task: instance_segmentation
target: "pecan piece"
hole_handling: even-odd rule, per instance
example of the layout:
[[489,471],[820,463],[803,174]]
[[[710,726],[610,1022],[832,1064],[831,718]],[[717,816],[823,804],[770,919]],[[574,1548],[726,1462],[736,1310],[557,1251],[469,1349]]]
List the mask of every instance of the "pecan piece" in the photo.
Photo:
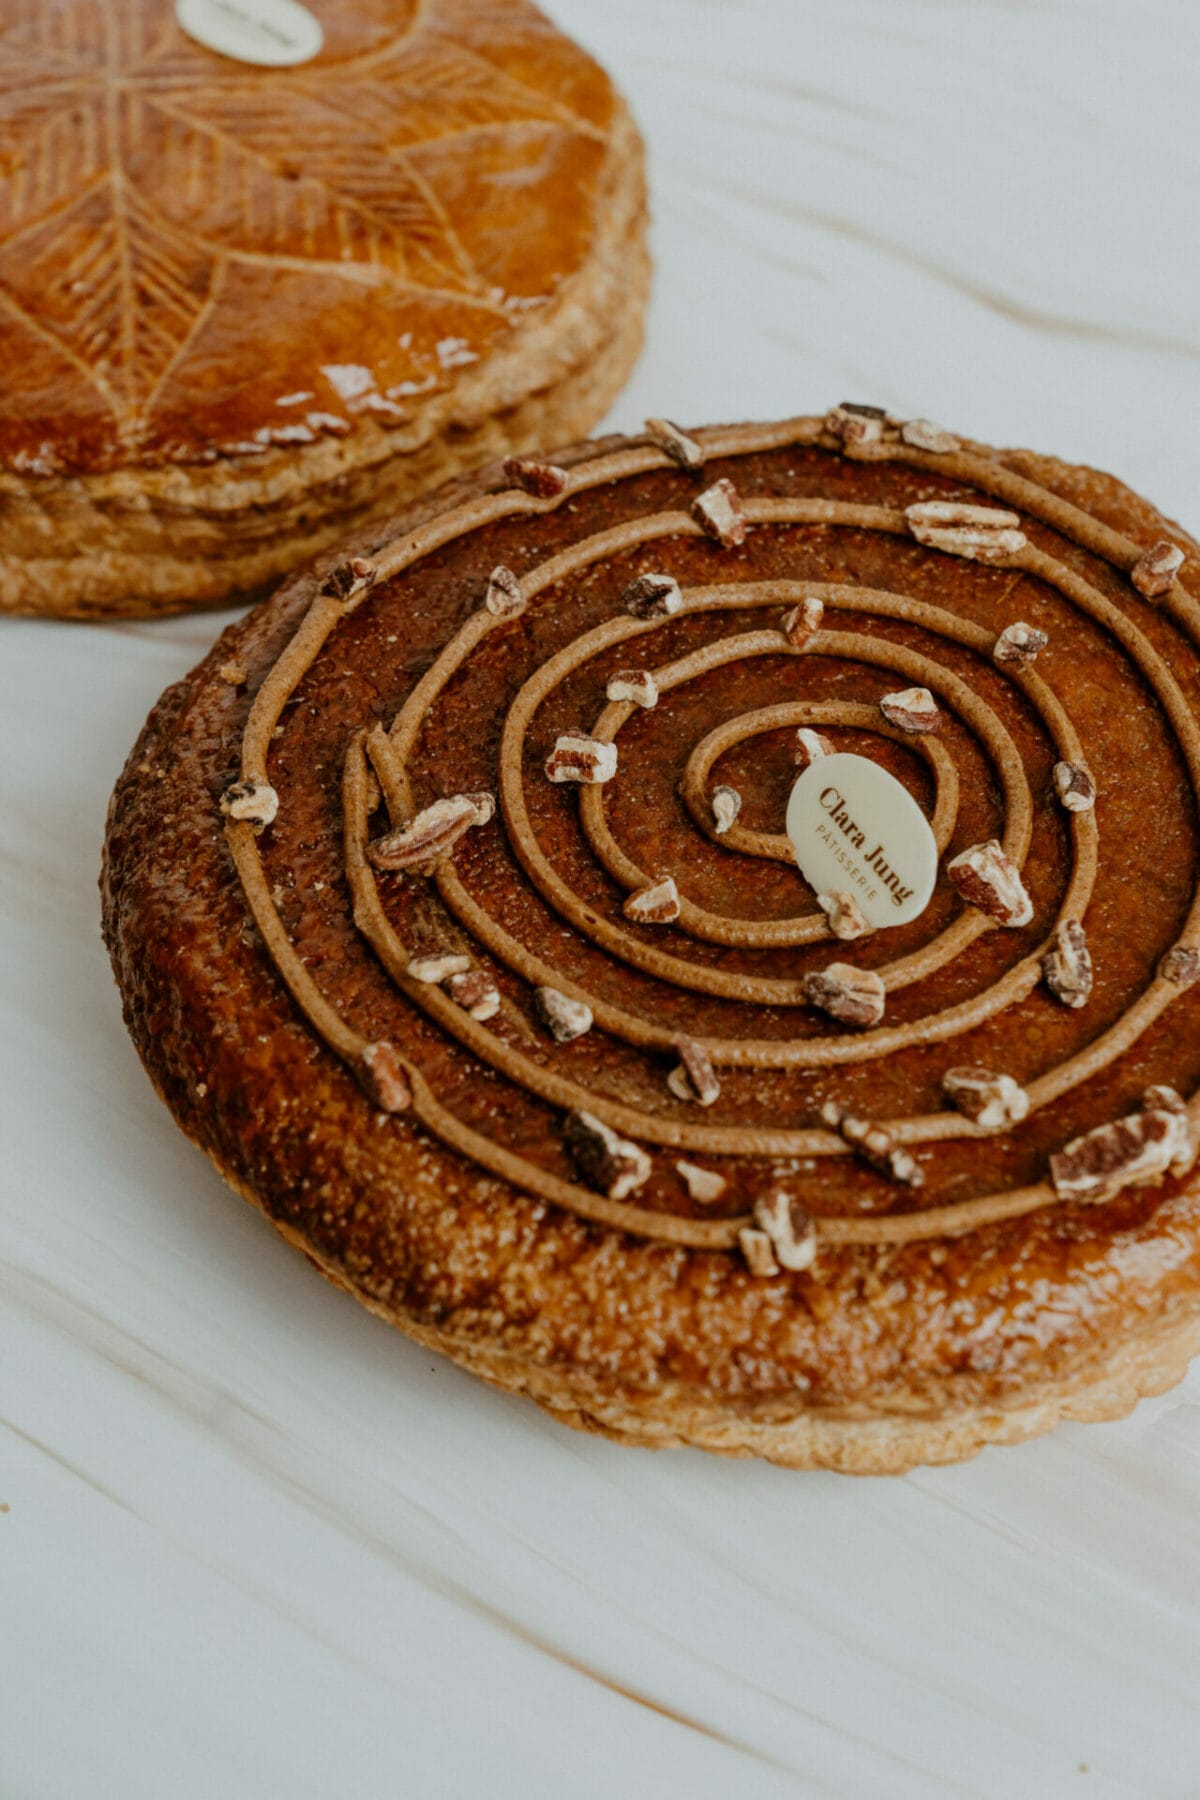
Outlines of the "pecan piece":
[[918,418],[906,421],[901,427],[900,434],[903,441],[910,446],[936,454],[949,454],[961,449],[960,440],[942,427],[927,419]]
[[705,458],[702,447],[670,420],[656,417],[645,419],[645,431],[651,442],[683,469],[694,472],[702,468]]
[[623,911],[627,918],[642,923],[668,923],[680,916],[680,903],[677,887],[673,877],[667,876],[631,894],[624,904]]
[[832,754],[832,744],[824,735],[811,728],[800,727],[795,731],[794,746],[794,763],[801,769],[806,768],[818,759]]
[[1159,598],[1169,591],[1185,559],[1183,551],[1169,540],[1160,539],[1143,554],[1130,571],[1130,579],[1137,590],[1146,598]]
[[642,1186],[650,1176],[652,1167],[649,1156],[640,1146],[624,1138],[595,1116],[585,1111],[575,1111],[568,1116],[564,1134],[567,1147],[582,1178],[613,1200],[621,1200]]
[[484,604],[487,611],[497,617],[516,617],[525,610],[527,603],[519,578],[506,565],[497,565],[490,574],[485,592]]
[[822,628],[825,610],[824,603],[818,595],[807,595],[801,602],[783,615],[782,628],[785,635],[793,645],[798,647],[804,644]]
[[642,619],[660,618],[679,612],[683,604],[681,591],[675,578],[666,574],[651,572],[639,576],[627,586],[622,596],[622,604],[632,616]]
[[770,1237],[765,1231],[749,1227],[742,1227],[738,1233],[738,1241],[750,1273],[759,1278],[773,1277],[780,1272]]
[[319,591],[323,595],[333,597],[348,609],[356,605],[364,596],[377,577],[376,567],[370,560],[360,557],[352,557],[331,567],[321,581]]
[[712,1204],[719,1200],[726,1190],[727,1184],[724,1178],[714,1171],[681,1159],[674,1165],[682,1179],[691,1199],[701,1204]]
[[1058,798],[1063,807],[1070,812],[1080,812],[1092,810],[1096,799],[1096,787],[1091,773],[1082,765],[1060,760],[1053,768],[1053,779]]
[[1056,928],[1055,945],[1042,959],[1042,975],[1046,986],[1055,999],[1069,1008],[1076,1009],[1085,1005],[1091,995],[1093,986],[1093,966],[1082,925],[1076,920],[1068,919],[1060,922]]
[[642,669],[618,670],[609,680],[606,687],[606,696],[609,701],[630,703],[649,709],[656,707],[659,695],[654,675],[650,671]]
[[742,545],[746,539],[747,524],[740,497],[732,482],[727,478],[722,477],[696,497],[690,509],[693,516],[710,536],[727,549]]
[[905,516],[912,534],[920,543],[969,560],[1000,562],[1020,552],[1027,543],[1018,515],[1007,510],[948,501],[926,501],[912,504],[905,508]]
[[1022,668],[1030,666],[1048,643],[1048,634],[1024,621],[1015,621],[1004,628],[996,638],[993,648],[993,657],[997,664]]
[[1182,989],[1192,986],[1200,977],[1200,951],[1183,945],[1176,945],[1166,952],[1159,964],[1158,974],[1161,978]]
[[817,894],[817,903],[827,917],[833,936],[844,941],[856,939],[869,933],[872,928],[865,919],[852,893],[848,891],[835,891],[829,894]]
[[942,715],[930,691],[924,687],[913,687],[885,695],[879,702],[880,711],[889,723],[901,729],[916,734],[935,732],[941,728]]
[[236,781],[226,788],[220,798],[220,810],[233,821],[250,823],[258,831],[271,824],[278,815],[279,799],[275,789],[266,782]]
[[796,1272],[810,1268],[816,1258],[817,1238],[815,1224],[800,1202],[783,1189],[777,1189],[756,1202],[753,1211],[755,1225],[768,1239],[778,1263],[785,1269]]
[[616,744],[595,739],[578,729],[558,736],[545,765],[545,774],[554,783],[576,782],[588,784],[603,784],[616,774],[618,755]]
[[560,495],[567,485],[568,477],[566,470],[558,466],[533,459],[511,456],[504,460],[504,473],[509,482],[536,498],[549,499]]
[[1174,1151],[1169,1164],[1169,1173],[1178,1176],[1188,1173],[1196,1161],[1198,1149],[1197,1135],[1187,1107],[1182,1098],[1172,1087],[1154,1086],[1144,1091],[1143,1104],[1149,1117],[1171,1119],[1174,1123]]
[[367,847],[367,857],[374,867],[387,871],[428,869],[441,861],[470,829],[485,822],[494,812],[494,802],[489,795],[455,794],[438,800],[422,810],[410,821],[376,840]]
[[365,1044],[360,1056],[360,1080],[375,1109],[388,1113],[404,1111],[411,1105],[412,1095],[410,1084],[393,1045],[385,1039]]
[[439,985],[453,977],[468,972],[471,966],[470,960],[466,955],[449,952],[439,952],[434,954],[412,957],[407,964],[407,973],[412,978],[427,985]]
[[859,403],[842,402],[829,410],[824,417],[824,430],[844,447],[853,447],[882,441],[889,416],[884,409]]
[[584,1002],[567,995],[552,987],[545,986],[534,989],[533,1001],[535,1013],[558,1043],[572,1042],[590,1030],[594,1021],[592,1009]]
[[881,978],[873,971],[861,970],[845,963],[835,962],[822,971],[814,971],[804,977],[803,986],[807,1001],[841,1022],[859,1027],[871,1027],[881,1022],[885,1008],[885,990]]
[[1033,916],[1033,906],[1016,865],[1010,860],[997,840],[993,839],[969,847],[946,864],[946,874],[965,900],[977,907],[1000,925],[1015,928],[1028,924]]
[[962,1065],[949,1068],[943,1076],[942,1086],[947,1098],[967,1117],[986,1130],[1000,1130],[1021,1123],[1029,1114],[1029,1095],[1011,1076],[976,1065]]
[[1187,1112],[1153,1106],[1097,1128],[1074,1139],[1050,1158],[1051,1179],[1059,1199],[1095,1203],[1107,1200],[1126,1187],[1158,1184],[1167,1174],[1185,1174],[1195,1161],[1196,1145]]
[[924,1173],[910,1152],[898,1143],[892,1134],[876,1123],[855,1116],[829,1100],[821,1107],[821,1117],[824,1124],[837,1132],[864,1160],[881,1173],[898,1182],[913,1187],[924,1185]]
[[731,786],[721,784],[712,791],[711,803],[715,832],[719,835],[725,834],[736,820],[742,808],[742,797],[739,791]]
[[678,1034],[673,1041],[681,1062],[667,1076],[667,1085],[672,1094],[680,1100],[697,1102],[705,1108],[714,1104],[721,1092],[720,1084],[708,1052],[701,1043],[683,1034]]
[[445,991],[451,1000],[479,1022],[486,1022],[500,1011],[501,995],[494,981],[484,970],[476,968],[452,974],[444,983]]

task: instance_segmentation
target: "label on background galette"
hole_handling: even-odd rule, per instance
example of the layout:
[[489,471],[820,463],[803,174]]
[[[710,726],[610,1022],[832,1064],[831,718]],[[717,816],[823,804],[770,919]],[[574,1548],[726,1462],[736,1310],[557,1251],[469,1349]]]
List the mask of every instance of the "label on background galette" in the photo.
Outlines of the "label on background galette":
[[311,11],[298,0],[176,0],[175,18],[182,29],[203,46],[231,59],[259,66],[286,67],[306,62],[318,54],[323,44],[323,28]]
[[938,856],[936,841],[922,809],[897,779],[869,758],[841,752],[816,759],[796,780],[787,806],[786,827],[801,872],[817,893],[850,892],[867,922],[876,929],[906,923],[916,918],[927,906],[937,878]]

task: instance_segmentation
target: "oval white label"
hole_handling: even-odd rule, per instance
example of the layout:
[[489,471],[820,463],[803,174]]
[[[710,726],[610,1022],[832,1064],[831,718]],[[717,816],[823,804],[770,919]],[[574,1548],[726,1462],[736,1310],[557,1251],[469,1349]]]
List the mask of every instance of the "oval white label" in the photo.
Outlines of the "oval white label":
[[319,53],[324,42],[322,25],[300,0],[176,0],[175,16],[182,29],[203,46],[229,58],[256,65],[279,67],[292,66],[308,61]]
[[885,769],[864,756],[841,752],[816,759],[796,780],[787,806],[786,827],[802,874],[818,893],[851,892],[868,924],[876,928],[903,924],[917,917],[928,904],[937,878],[938,848],[926,816],[906,789]]

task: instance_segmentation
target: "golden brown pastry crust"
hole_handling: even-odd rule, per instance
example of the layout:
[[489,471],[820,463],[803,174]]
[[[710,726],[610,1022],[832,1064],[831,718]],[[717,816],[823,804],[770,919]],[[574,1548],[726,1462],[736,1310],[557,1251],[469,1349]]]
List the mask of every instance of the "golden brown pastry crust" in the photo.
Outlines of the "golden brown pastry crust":
[[70,615],[165,611],[253,596],[358,525],[496,454],[587,430],[619,390],[639,349],[648,272],[642,147],[627,111],[601,70],[525,0],[435,0],[417,9],[407,0],[325,6],[326,48],[315,61],[292,70],[259,70],[218,58],[181,34],[167,0],[53,0],[3,31],[0,149],[25,172],[0,223],[0,354],[7,372],[0,410],[0,611]]
[[[1200,1192],[1194,1176],[1085,1207],[1042,1199],[1025,1217],[901,1245],[831,1244],[813,1272],[756,1280],[735,1253],[639,1239],[583,1221],[488,1174],[399,1115],[379,1115],[297,1012],[248,921],[215,801],[237,768],[249,698],[218,672],[242,664],[254,691],[289,641],[315,590],[303,577],[220,642],[207,662],[158,706],[114,796],[105,878],[105,927],[135,1042],[175,1116],[229,1179],[329,1276],[418,1338],[571,1423],[647,1444],[695,1443],[714,1450],[871,1473],[953,1458],[1046,1429],[1059,1417],[1111,1417],[1177,1378],[1194,1347],[1200,1310]],[[261,844],[289,933],[338,1005],[368,1035],[402,1026],[369,956],[350,951],[337,841],[342,819],[340,764],[350,720],[389,719],[434,651],[479,603],[481,572],[507,557],[521,573],[557,547],[646,508],[686,505],[697,484],[651,451],[613,441],[598,449],[636,459],[642,472],[473,532],[379,589],[337,634],[338,656],[306,677],[271,755],[284,810]],[[805,578],[874,583],[885,552],[929,600],[960,603],[965,616],[1010,618],[1039,605],[1053,625],[1055,691],[1105,741],[1088,743],[1101,783],[1101,841],[1123,846],[1122,880],[1098,886],[1086,923],[1116,1000],[1144,983],[1195,887],[1197,840],[1187,801],[1154,789],[1178,864],[1154,892],[1138,890],[1149,863],[1130,838],[1146,799],[1126,770],[1179,767],[1153,713],[1119,669],[1111,644],[1049,609],[1041,576],[983,568],[861,532],[759,523],[744,549],[726,553],[702,539],[661,540],[662,559],[695,581],[733,562],[739,581],[789,565]],[[807,1196],[813,1212],[899,1216],[986,1190],[988,1174],[1033,1181],[1066,1135],[1125,1110],[1141,1085],[1173,1077],[1187,1094],[1195,1084],[1196,991],[1181,996],[1118,1064],[1017,1134],[938,1146],[925,1195],[904,1199],[868,1173],[828,1162]],[[714,459],[703,479],[732,474],[744,495],[837,492],[853,505],[976,492],[918,457],[893,467],[836,456],[815,421],[796,421],[775,451]],[[1166,533],[1193,555],[1193,541],[1109,477],[1024,453],[969,448],[998,472],[1017,471],[1143,547]],[[446,1100],[536,1155],[533,1122],[480,1065],[419,1023],[405,1050]],[[1200,690],[1187,634],[1045,524],[1022,516],[1038,554],[1058,553],[1128,610],[1172,660],[1194,707]],[[1088,1023],[1034,995],[1006,1040],[1015,1056],[1084,1047],[1115,1016],[1110,1003]],[[358,548],[382,557],[452,511],[503,493],[504,477],[493,470],[418,507]],[[544,596],[548,651],[565,605],[608,619],[621,574],[648,561],[629,552],[594,582],[577,577]],[[1040,798],[1026,873],[1036,896],[1062,875],[1064,836],[1051,799]],[[446,792],[475,708],[486,738],[487,682],[447,737],[431,727],[429,781]],[[672,1152],[661,1150],[645,1201],[685,1220],[710,1216],[668,1192]],[[1033,768],[1042,756],[1017,708],[1008,720]],[[421,878],[405,876],[386,904],[401,919]],[[487,863],[464,853],[475,891],[494,897]],[[995,804],[984,792],[968,795],[964,830]],[[883,1079],[875,1065],[850,1091],[859,1102]],[[901,1073],[928,1086],[918,1045]],[[916,644],[920,633],[891,623],[884,633]],[[552,1162],[558,1127],[538,1126]],[[544,811],[559,856],[568,842]],[[723,704],[709,678],[704,705]]]

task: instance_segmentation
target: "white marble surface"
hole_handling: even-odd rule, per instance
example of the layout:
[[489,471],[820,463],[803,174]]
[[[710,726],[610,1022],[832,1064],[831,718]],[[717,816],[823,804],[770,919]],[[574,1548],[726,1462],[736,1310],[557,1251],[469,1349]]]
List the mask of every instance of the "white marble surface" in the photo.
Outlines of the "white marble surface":
[[[126,1040],[97,931],[95,880],[106,794],[147,708],[206,649],[220,619],[99,629],[6,623],[0,633],[0,1095],[0,1797],[4,1800],[290,1800],[692,1796],[921,1797],[1196,1796],[1200,1791],[1200,1378],[1119,1425],[1079,1428],[951,1470],[873,1483],[623,1450],[573,1435],[420,1352],[315,1278],[188,1148],[153,1095]],[[554,14],[601,53],[630,92],[652,144],[659,274],[648,352],[612,421],[768,416],[856,397],[1114,467],[1196,527],[1200,518],[1197,10],[1160,0],[558,0]]]

